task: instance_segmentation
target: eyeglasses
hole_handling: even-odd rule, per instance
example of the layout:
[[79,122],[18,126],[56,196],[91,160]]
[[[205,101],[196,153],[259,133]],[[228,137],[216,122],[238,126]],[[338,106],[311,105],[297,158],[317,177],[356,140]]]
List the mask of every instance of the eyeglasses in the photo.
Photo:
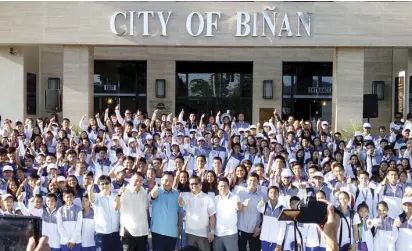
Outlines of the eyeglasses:
[[191,183],[190,186],[197,186],[199,184],[197,183]]
[[108,185],[111,183],[107,182],[103,182],[99,184],[101,185],[99,186]]

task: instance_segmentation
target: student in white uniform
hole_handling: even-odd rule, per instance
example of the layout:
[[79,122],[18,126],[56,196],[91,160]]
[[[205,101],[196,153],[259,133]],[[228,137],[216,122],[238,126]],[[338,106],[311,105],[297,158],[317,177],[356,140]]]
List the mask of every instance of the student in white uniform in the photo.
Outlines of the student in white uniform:
[[263,215],[260,238],[262,251],[279,251],[281,250],[285,235],[286,225],[284,221],[277,221],[282,211],[285,207],[280,203],[278,202],[279,194],[279,190],[277,186],[272,186],[268,188],[268,202],[260,201],[257,206],[258,211]]
[[358,225],[359,237],[358,250],[363,251],[372,251],[374,250],[373,243],[373,237],[372,230],[368,225],[368,221],[370,224],[370,218],[374,218],[369,216],[369,209],[368,205],[364,202],[357,206],[357,214],[356,218],[358,215],[360,219],[359,219],[361,223]]
[[412,250],[412,197],[404,197],[402,200],[403,213],[399,215],[396,219],[394,223],[398,230],[398,237],[396,243],[396,250],[400,251],[407,250]]
[[357,249],[358,235],[358,226],[360,223],[359,217],[356,212],[349,207],[350,197],[349,193],[345,191],[341,191],[337,193],[339,205],[336,209],[340,210],[345,217],[345,219],[341,218],[338,231],[338,244],[340,248],[340,251],[349,251],[350,249],[355,250]]
[[387,169],[387,173],[384,181],[379,184],[376,189],[377,196],[379,201],[385,201],[388,205],[388,215],[394,220],[398,215],[402,213],[402,203],[401,203],[403,196],[403,191],[402,186],[398,185],[398,180],[399,176],[396,167],[391,167]]
[[96,250],[94,237],[95,233],[94,212],[92,208],[91,207],[91,203],[89,199],[88,194],[86,194],[82,196],[81,200],[83,211],[82,237],[81,250],[84,251],[94,251]]
[[394,219],[388,215],[389,210],[388,205],[385,201],[378,202],[377,209],[378,217],[376,221],[373,222],[373,224],[376,228],[374,239],[374,251],[395,251],[395,245],[397,238],[397,232],[394,226]]
[[[304,224],[304,228],[302,232],[304,245],[305,245],[305,250],[308,251],[326,251],[325,242],[324,232],[320,230],[320,229],[317,224]],[[323,200],[327,201],[325,192],[321,190],[318,190],[315,195],[317,200]]]
[[[286,232],[284,246],[284,251],[294,251],[295,249],[295,230],[294,223],[288,220],[286,228]],[[292,209],[297,209],[297,204],[300,200],[300,198],[296,196],[292,196],[289,201],[289,208]],[[297,230],[296,233],[296,239],[298,246],[298,250],[303,250],[304,244],[305,243],[301,243],[300,235],[299,234]],[[298,223],[297,225],[298,229],[302,235],[302,239],[305,234],[303,234],[304,228],[303,224],[302,223]]]

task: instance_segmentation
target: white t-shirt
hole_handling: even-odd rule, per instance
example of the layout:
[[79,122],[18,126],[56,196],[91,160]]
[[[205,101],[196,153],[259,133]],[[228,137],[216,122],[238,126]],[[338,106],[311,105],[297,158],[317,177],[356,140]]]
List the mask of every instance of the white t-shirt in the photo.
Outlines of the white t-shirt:
[[238,196],[229,192],[227,196],[223,198],[219,195],[215,196],[216,216],[216,226],[215,235],[220,236],[226,236],[236,234],[238,230],[237,225],[237,214],[238,216],[237,207],[237,202],[241,200]]

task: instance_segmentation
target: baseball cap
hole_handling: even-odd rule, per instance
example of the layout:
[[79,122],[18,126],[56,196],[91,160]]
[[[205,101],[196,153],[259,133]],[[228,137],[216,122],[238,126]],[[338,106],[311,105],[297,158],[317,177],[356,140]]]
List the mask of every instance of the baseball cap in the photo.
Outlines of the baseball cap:
[[146,140],[153,140],[153,136],[149,134],[146,136]]
[[58,176],[57,178],[57,182],[65,182],[66,180],[64,176]]
[[293,177],[293,174],[291,170],[289,169],[284,169],[281,173],[281,177],[284,178],[288,178]]
[[402,204],[412,204],[412,197],[407,196],[407,197],[402,198]]
[[258,133],[256,136],[256,138],[260,138],[260,139],[264,138],[264,135],[262,133]]
[[270,126],[269,122],[264,122],[263,127],[270,127]]
[[48,164],[47,167],[48,170],[54,169],[58,169],[57,165],[52,163],[50,164]]
[[324,178],[324,176],[322,172],[318,171],[314,173],[313,176],[314,177],[319,177]]
[[115,174],[119,174],[118,173],[123,171],[125,168],[124,166],[120,165],[118,166],[117,166],[114,172]]
[[369,123],[364,123],[363,126],[363,128],[371,128],[371,124]]
[[250,129],[257,129],[256,125],[252,125],[251,124]]
[[205,138],[203,137],[199,137],[197,140],[197,142],[201,141],[205,141]]
[[10,197],[10,198],[14,198],[13,197],[11,194],[7,193],[8,194],[4,194],[2,195],[2,199],[3,201]]
[[329,125],[327,121],[324,121],[320,124],[323,125]]
[[4,172],[7,171],[12,171],[13,172],[14,171],[12,167],[9,165],[5,165],[7,166],[4,166],[2,171]]

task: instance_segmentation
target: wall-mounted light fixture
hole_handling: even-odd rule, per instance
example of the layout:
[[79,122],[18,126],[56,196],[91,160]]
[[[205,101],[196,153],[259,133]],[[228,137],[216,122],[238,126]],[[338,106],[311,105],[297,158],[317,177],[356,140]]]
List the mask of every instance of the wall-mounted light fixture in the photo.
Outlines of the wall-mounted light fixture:
[[266,99],[272,99],[273,97],[273,80],[264,80],[263,83],[263,98]]
[[384,94],[385,82],[383,81],[373,81],[372,84],[372,94],[376,94],[378,96],[378,100],[383,100],[384,98]]
[[165,79],[156,79],[155,84],[155,92],[156,98],[165,98],[166,81]]

